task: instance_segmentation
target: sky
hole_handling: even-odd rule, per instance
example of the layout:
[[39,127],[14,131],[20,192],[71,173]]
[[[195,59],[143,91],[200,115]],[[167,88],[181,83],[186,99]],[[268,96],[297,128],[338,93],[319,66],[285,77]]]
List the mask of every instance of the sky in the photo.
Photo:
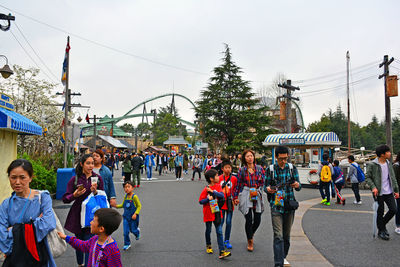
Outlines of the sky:
[[[0,32],[0,54],[6,55],[10,65],[16,64],[25,67],[40,67],[42,79],[59,83],[67,36],[70,35],[70,88],[74,92],[80,92],[82,96],[73,97],[72,102],[90,106],[90,109],[74,109],[75,119],[79,116],[122,116],[134,106],[150,98],[169,93],[182,94],[195,102],[207,85],[213,69],[220,64],[225,43],[230,46],[234,62],[243,69],[243,78],[250,81],[254,92],[269,87],[279,72],[283,74],[301,89],[295,93],[301,100],[300,104],[306,126],[320,118],[322,114],[341,105],[343,110],[347,111],[346,84],[346,51],[350,51],[350,79],[351,119],[363,125],[367,125],[375,114],[380,120],[384,120],[384,82],[376,77],[383,72],[378,66],[385,54],[396,59],[390,66],[390,74],[400,74],[400,36],[396,31],[399,21],[400,1],[355,1],[283,0],[279,1],[197,0],[136,0],[128,1],[116,0],[58,1],[44,0],[30,1],[1,0],[0,13],[12,13],[16,18],[8,32]],[[194,121],[194,112],[189,102],[177,97],[175,101],[181,117],[188,121]],[[146,104],[147,111],[165,106],[171,102],[171,96]],[[399,97],[392,97],[392,117],[400,112]],[[142,119],[132,119],[121,122],[139,123]],[[6,62],[0,57],[1,66]],[[64,90],[60,84],[57,91]],[[135,113],[143,112],[141,107]]]

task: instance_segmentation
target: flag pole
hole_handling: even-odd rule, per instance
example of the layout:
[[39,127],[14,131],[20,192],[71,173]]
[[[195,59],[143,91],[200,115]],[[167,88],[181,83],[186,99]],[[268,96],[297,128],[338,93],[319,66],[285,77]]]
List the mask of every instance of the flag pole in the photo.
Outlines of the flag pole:
[[64,125],[64,136],[65,140],[64,145],[64,168],[67,168],[68,152],[68,125],[69,124],[68,117],[68,113],[70,105],[69,100],[69,46],[70,38],[68,35],[67,40],[67,64],[66,73],[65,90],[65,94],[64,92],[65,98],[65,107],[64,112],[65,110]]

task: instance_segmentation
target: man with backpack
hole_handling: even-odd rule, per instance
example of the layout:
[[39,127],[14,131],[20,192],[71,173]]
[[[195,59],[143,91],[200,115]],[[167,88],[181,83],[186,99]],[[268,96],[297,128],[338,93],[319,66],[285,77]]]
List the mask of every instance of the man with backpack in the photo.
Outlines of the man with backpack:
[[[352,203],[359,205],[363,204],[362,203],[361,198],[359,192],[359,184],[363,178],[364,174],[357,163],[353,161],[355,160],[355,159],[353,155],[349,155],[348,157],[348,161],[350,165],[348,174],[347,176],[347,180],[351,182],[352,186],[352,190],[354,193],[356,200]],[[360,169],[361,173],[357,170]]]
[[332,178],[333,170],[333,166],[328,162],[329,156],[328,154],[323,154],[322,159],[323,159],[320,165],[317,173],[320,178],[319,188],[322,199],[321,204],[323,204],[328,206],[332,205],[330,203],[330,189]]
[[[377,158],[367,166],[367,171],[366,180],[374,196],[378,203],[377,218],[378,237],[384,240],[389,240],[390,237],[385,226],[393,217],[397,211],[395,198],[399,198],[399,189],[392,165],[389,160],[391,156],[390,148],[386,145],[381,145],[376,148]],[[384,216],[384,203],[386,203],[388,210]]]

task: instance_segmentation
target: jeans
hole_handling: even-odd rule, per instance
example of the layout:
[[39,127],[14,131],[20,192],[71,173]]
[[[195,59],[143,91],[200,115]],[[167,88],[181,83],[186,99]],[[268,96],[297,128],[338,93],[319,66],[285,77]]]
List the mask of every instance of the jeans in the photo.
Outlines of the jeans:
[[157,167],[159,174],[160,176],[162,173],[163,165],[161,164],[160,163]]
[[205,222],[206,226],[205,237],[206,241],[206,245],[211,245],[211,232],[212,224],[214,223],[214,224],[216,231],[218,244],[219,250],[220,252],[225,249],[223,241],[222,226],[222,224],[220,224],[216,225],[215,222],[211,222]]
[[[133,169],[132,178],[134,185],[140,185],[140,170],[134,170]],[[135,180],[136,178],[136,182]]]
[[398,199],[396,199],[397,209],[395,220],[396,227],[400,227],[400,198]]
[[201,172],[200,168],[196,168],[196,166],[193,171],[192,179],[196,178],[195,177],[195,174],[198,173],[199,175],[199,181],[201,178]]
[[336,196],[335,187],[335,185],[332,179],[330,183],[331,183],[331,194],[334,199]]
[[133,233],[136,237],[139,233],[139,228],[138,230],[139,222],[139,215],[137,215],[137,219],[135,220],[124,218],[123,219],[123,229],[124,241],[124,245],[129,245],[131,244],[129,236],[130,233]]
[[175,167],[176,178],[181,178],[182,174],[182,166],[179,166]]
[[[378,196],[377,199],[378,203],[377,218],[377,227],[379,231],[387,230],[386,229],[386,225],[395,215],[397,211],[396,202],[394,197],[393,194],[385,194],[387,195]],[[388,207],[388,211],[384,216],[384,204],[385,202]]]
[[291,211],[287,213],[282,213],[275,211],[271,210],[271,214],[272,224],[274,235],[273,244],[274,256],[274,260],[275,266],[283,266],[284,260],[287,257],[290,246],[290,234],[292,225],[294,220],[294,216],[295,212]]
[[152,178],[152,166],[147,166],[146,168],[147,178]]
[[[75,249],[76,254],[77,264],[80,265],[84,263],[86,267],[88,264],[89,253],[84,253],[80,251],[76,250]],[[85,228],[84,230],[83,228],[81,233],[76,235],[76,239],[77,238],[84,241],[88,240],[92,237],[94,236],[94,235],[90,233],[90,230]],[[85,263],[84,261],[85,259]]]
[[353,191],[357,202],[361,201],[361,198],[359,192],[359,183],[352,183],[352,191]]
[[[252,239],[261,222],[261,213],[257,213],[254,208],[250,208],[248,212],[245,216],[245,227],[246,235],[248,240]],[[254,221],[253,218],[253,216],[254,217]]]
[[329,182],[324,182],[320,181],[319,188],[322,199],[327,199],[327,202],[330,202],[330,189],[329,191],[331,183]]
[[226,217],[225,237],[224,240],[230,240],[230,237],[232,225],[232,221],[233,211],[222,210],[223,217],[222,220],[221,224],[221,228],[223,228],[223,225]]

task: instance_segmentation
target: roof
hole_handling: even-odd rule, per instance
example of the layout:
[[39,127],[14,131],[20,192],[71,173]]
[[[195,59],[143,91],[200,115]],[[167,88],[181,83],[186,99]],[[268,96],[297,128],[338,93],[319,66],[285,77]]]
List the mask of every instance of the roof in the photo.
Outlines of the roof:
[[144,150],[146,151],[151,150],[159,152],[167,152],[165,153],[169,152],[168,150],[162,147],[156,146],[149,146],[149,147]]
[[118,139],[118,141],[119,141],[123,144],[129,149],[134,149],[135,147],[125,140],[121,139]]
[[[102,133],[110,134],[112,128],[113,130],[113,137],[130,137],[132,136],[124,131],[114,123],[114,125],[113,126],[111,122],[107,123],[101,123],[106,120],[110,119],[107,115],[103,118],[99,119],[98,123],[99,123],[96,127],[97,134]],[[91,128],[87,128],[83,129],[83,136],[86,137],[93,136],[93,127],[89,127]],[[82,126],[84,125],[83,123]]]
[[163,145],[185,145],[190,144],[181,136],[179,137],[169,137],[169,139],[167,141],[163,142]]
[[42,127],[37,124],[31,120],[20,114],[10,110],[3,108],[0,107],[0,129],[5,129],[17,132],[22,134],[33,135],[42,135]]
[[341,143],[337,135],[333,132],[319,132],[315,133],[304,133],[282,134],[272,134],[267,136],[263,143],[264,146],[290,145],[340,145]]
[[110,136],[98,135],[99,138],[105,141],[111,145],[112,146],[116,148],[127,148],[127,146],[123,144],[118,140]]

